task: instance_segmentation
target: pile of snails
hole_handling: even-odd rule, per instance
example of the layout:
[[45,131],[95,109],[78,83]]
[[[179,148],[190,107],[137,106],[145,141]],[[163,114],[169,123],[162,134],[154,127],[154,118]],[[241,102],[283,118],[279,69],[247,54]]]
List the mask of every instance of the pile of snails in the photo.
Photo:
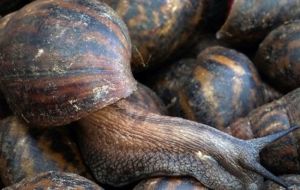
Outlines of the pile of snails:
[[253,0],[212,0],[208,1],[188,0],[46,0],[11,1],[0,1],[0,180],[5,190],[58,189],[131,189],[135,190],[192,189],[273,189],[300,188],[300,158],[299,154],[300,126],[300,29],[300,1],[265,0],[260,2]]

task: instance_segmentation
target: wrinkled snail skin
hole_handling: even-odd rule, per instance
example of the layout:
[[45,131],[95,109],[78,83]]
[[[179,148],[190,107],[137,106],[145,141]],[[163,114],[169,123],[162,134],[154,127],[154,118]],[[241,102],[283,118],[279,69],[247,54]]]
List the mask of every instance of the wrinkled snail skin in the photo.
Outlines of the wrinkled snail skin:
[[88,172],[86,167],[83,162],[82,158],[76,143],[72,138],[70,132],[67,127],[61,127],[47,129],[33,128],[27,125],[21,120],[14,116],[10,116],[0,122],[0,176],[5,186],[8,186],[16,183],[27,177],[33,177],[43,172],[50,171],[56,171],[76,173],[86,177],[91,178],[91,176]]
[[206,49],[199,54],[196,60],[190,59],[185,59],[180,61],[173,65],[164,73],[159,78],[153,88],[167,105],[171,115],[181,117],[209,125],[222,130],[237,118],[244,116],[253,109],[263,104],[271,101],[281,96],[281,95],[267,85],[262,82],[252,62],[243,54],[231,49],[219,46],[213,46]]
[[[296,89],[281,98],[270,103],[262,106],[252,111],[244,118],[238,119],[226,128],[226,132],[238,138],[245,139],[249,139],[261,137],[275,133],[279,131],[286,130],[295,125],[300,125],[300,89]],[[271,171],[277,174],[298,173],[300,170],[300,159],[299,152],[300,132],[296,130],[295,132],[264,149],[260,155],[262,164]]]
[[149,68],[162,63],[177,49],[184,44],[195,30],[197,25],[203,21],[204,15],[203,17],[204,11],[208,4],[208,1],[200,0],[121,0],[123,1],[115,0],[98,0],[104,2],[111,6],[119,15],[127,25],[133,45],[133,55],[131,63],[133,72],[138,72],[143,71]]
[[93,113],[79,121],[77,130],[79,143],[85,161],[97,181],[104,184],[109,184],[113,186],[121,186],[147,177],[164,175],[171,176],[192,176],[206,186],[213,189],[260,189],[263,178],[261,176],[274,180],[282,185],[287,186],[286,184],[264,169],[259,163],[259,151],[266,145],[282,136],[286,135],[288,131],[280,133],[260,139],[245,141],[237,139],[213,128],[203,124],[197,123],[179,118],[164,116],[152,113],[135,105],[135,102],[128,101],[127,99],[123,99],[112,105],[108,106],[97,112]]
[[291,20],[295,20],[300,18],[300,0],[265,0],[261,1],[255,0],[234,0],[229,2],[231,3],[230,7],[229,14],[224,24],[218,32],[217,34],[217,38],[238,46],[245,46],[256,45],[263,40],[266,35],[275,28],[284,23]]
[[[290,189],[295,190],[299,190],[300,188],[300,175],[298,174],[292,174],[288,175],[284,175],[279,177],[283,179],[286,181],[290,184],[293,184]],[[264,188],[262,189],[267,190],[285,190],[284,188],[276,184],[271,181],[270,182],[269,180],[264,183]]]
[[272,82],[273,86],[277,88],[282,91],[289,91],[294,89],[300,87],[300,65],[299,61],[300,57],[300,41],[299,43],[300,35],[300,22],[290,22],[292,23],[285,24],[277,28],[270,33],[268,35],[260,45],[254,62],[259,70],[261,72]]
[[103,188],[102,188],[95,183],[87,179],[76,174],[60,172],[49,171],[49,172],[42,173],[34,177],[30,177],[26,178],[20,182],[11,186],[5,188],[2,190],[26,190],[41,189],[62,190],[66,189],[75,190],[103,190]]
[[183,189],[190,190],[208,190],[208,188],[207,188],[197,181],[195,179],[183,177],[157,177],[159,178],[154,178],[146,179],[142,181],[137,185],[135,186],[133,190],[180,190],[185,190]]
[[79,119],[90,113],[129,95],[136,89],[136,83],[132,76],[130,68],[131,44],[126,26],[111,8],[106,5],[95,0],[88,1],[82,0],[39,0],[32,3],[2,19],[0,23],[0,87],[12,111],[27,122],[39,126],[54,126],[63,125]]

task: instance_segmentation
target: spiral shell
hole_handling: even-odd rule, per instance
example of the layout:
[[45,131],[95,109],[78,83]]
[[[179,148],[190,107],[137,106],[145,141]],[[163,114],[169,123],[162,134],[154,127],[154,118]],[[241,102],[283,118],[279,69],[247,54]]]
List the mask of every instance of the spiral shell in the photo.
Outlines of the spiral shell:
[[205,9],[208,3],[202,0],[121,0],[123,1],[116,0],[103,0],[109,5],[116,10],[116,11],[124,21],[127,24],[132,41],[133,47],[133,54],[132,65],[133,71],[141,71],[146,69],[151,66],[161,63],[167,58],[179,47],[186,42],[189,37],[194,31],[198,23],[202,21],[204,9]]
[[136,83],[132,76],[130,69],[131,45],[126,26],[110,7],[97,1],[73,0],[69,1],[59,0],[41,0],[33,2],[22,9],[3,19],[0,25],[0,87],[12,111],[29,123],[36,125],[50,126],[67,124],[103,107],[129,95],[136,87]]
[[8,187],[4,188],[4,190],[27,190],[40,189],[61,190],[65,189],[76,190],[80,190],[84,189],[93,190],[103,190],[103,189],[93,182],[80,176],[76,174],[69,173],[57,172],[50,171],[48,172],[42,173],[36,176],[31,178],[27,178],[18,183]]
[[133,190],[178,190],[182,189],[195,190],[207,190],[209,189],[205,187],[199,182],[194,179],[190,178],[170,177],[162,177],[160,178],[153,178],[144,180],[139,183]]
[[231,0],[229,7],[230,7],[229,14],[224,24],[221,28],[217,34],[218,38],[232,44],[239,46],[247,46],[256,45],[263,40],[266,35],[275,28],[284,23],[291,20],[300,19],[300,0],[264,0],[260,1],[256,0]]
[[234,50],[218,46],[214,46],[206,49],[199,54],[197,60],[185,60],[173,66],[157,83],[153,88],[164,101],[172,115],[179,116],[215,127],[222,130],[230,123],[239,117],[244,116],[252,110],[262,104],[271,100],[275,97],[280,96],[276,91],[273,91],[261,81],[253,64],[246,56]]
[[300,22],[293,22],[288,24],[283,25],[272,31],[264,40],[260,45],[256,55],[255,62],[258,68],[269,80],[273,85],[275,87],[282,91],[289,91],[294,89],[300,87],[300,40]]
[[79,150],[70,133],[67,127],[52,128],[48,129],[31,128],[19,119],[13,116],[11,116],[1,121],[0,126],[0,175],[1,179],[6,186],[14,184],[27,177],[33,177],[43,172],[50,171],[72,172],[91,178],[87,171],[87,169],[83,163]]

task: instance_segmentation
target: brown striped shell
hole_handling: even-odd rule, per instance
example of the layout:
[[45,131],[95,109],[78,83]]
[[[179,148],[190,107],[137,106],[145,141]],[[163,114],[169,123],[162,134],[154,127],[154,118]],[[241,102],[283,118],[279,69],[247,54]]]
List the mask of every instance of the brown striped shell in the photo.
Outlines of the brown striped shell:
[[160,177],[158,178],[152,178],[141,181],[133,190],[209,190],[199,182],[192,178],[168,177]]
[[275,97],[279,96],[278,92],[273,91],[261,81],[253,64],[246,56],[234,50],[218,46],[214,46],[206,49],[199,54],[197,60],[184,61],[173,66],[157,83],[154,87],[158,94],[169,108],[172,115],[181,116],[185,118],[203,123],[217,128],[222,130],[230,123],[237,118],[245,115],[253,109],[262,104],[271,100]]
[[130,70],[131,45],[126,26],[110,7],[95,0],[86,1],[82,0],[40,0],[31,3],[7,18],[4,18],[0,24],[0,87],[11,109],[28,123],[45,126],[62,125],[77,120],[91,112],[99,109],[131,94],[136,87],[136,83]]
[[189,37],[195,29],[199,22],[204,21],[202,20],[204,10],[208,3],[202,0],[124,0],[98,0],[105,2],[113,8],[114,8],[127,25],[132,40],[133,48],[133,54],[132,65],[133,71],[141,71],[146,69],[151,66],[161,63],[175,51],[179,47],[186,42]]
[[300,19],[300,0],[230,0],[229,3],[230,3],[229,8],[230,6],[229,14],[224,24],[221,28],[217,34],[218,38],[232,44],[239,46],[247,46],[256,45],[263,40],[266,35],[275,28],[287,21],[291,20]]
[[25,5],[31,2],[33,0],[1,0],[0,3],[0,17],[5,15],[20,8]]
[[[300,190],[300,175],[298,174],[293,174],[289,175],[284,175],[279,177],[283,179],[286,181],[290,184],[291,184],[291,185],[290,189],[293,190]],[[269,181],[266,181],[263,189],[266,190],[284,190],[286,189],[273,182],[268,180]]]
[[[300,87],[300,22],[294,22],[287,24],[283,25],[272,31],[264,40],[260,45],[256,55],[255,62],[258,68],[262,73],[268,77],[273,86],[283,91],[288,91]],[[300,4],[299,7],[300,10]]]
[[76,174],[50,171],[51,172],[48,172],[42,173],[34,177],[25,178],[25,179],[18,183],[8,187],[7,187],[2,190],[103,190],[103,188],[102,188],[95,183],[87,179]]
[[89,175],[83,162],[77,146],[73,139],[69,130],[67,127],[62,127],[46,129],[35,128],[31,128],[22,121],[14,116],[11,116],[1,121],[0,126],[0,175],[1,179],[6,186],[14,184],[27,177],[33,177],[43,172],[52,171],[56,171],[76,173],[90,178],[90,173]]
[[[261,137],[275,133],[292,127],[296,125],[300,126],[300,87],[277,100],[257,108],[249,113],[245,118],[240,118],[227,127],[226,132],[236,137],[243,139],[249,139]],[[295,131],[295,132],[264,149],[261,153],[261,160],[264,165],[273,172],[278,174],[295,173],[300,173],[300,145],[299,147],[300,139],[300,131]]]

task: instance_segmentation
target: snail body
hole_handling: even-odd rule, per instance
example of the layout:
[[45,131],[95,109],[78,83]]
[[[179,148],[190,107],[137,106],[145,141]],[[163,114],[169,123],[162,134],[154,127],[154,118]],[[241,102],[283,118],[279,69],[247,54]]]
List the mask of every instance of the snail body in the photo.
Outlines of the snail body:
[[69,1],[57,0],[59,1],[42,0],[32,2],[23,8],[3,18],[0,23],[0,87],[12,111],[27,122],[39,126],[46,126],[63,125],[79,119],[91,112],[103,107],[129,95],[136,87],[136,83],[132,76],[130,69],[131,45],[126,26],[110,7],[95,0],[89,1],[79,0]]
[[46,129],[34,128],[30,127],[21,120],[14,116],[10,116],[0,122],[0,176],[5,186],[12,185],[28,177],[33,177],[41,173],[49,171],[56,171],[76,173],[87,177],[91,178],[90,174],[87,171],[87,169],[83,163],[79,150],[70,133],[67,127],[62,127]]
[[[282,132],[272,136],[248,141],[239,140],[220,131],[206,125],[178,118],[159,115],[160,114],[150,113],[146,110],[139,107],[135,106],[136,102],[132,102],[127,99],[122,99],[116,103],[106,107],[84,118],[79,121],[77,130],[80,148],[86,163],[91,170],[95,178],[98,182],[115,186],[122,186],[141,179],[158,175],[175,176],[190,176],[195,178],[208,188],[217,189],[258,189],[261,185],[263,179],[260,175],[284,185],[284,183],[268,172],[258,163],[259,151],[266,145],[288,132],[289,131]],[[122,122],[114,122],[121,118]],[[135,96],[136,91],[130,96]]]
[[[248,139],[257,138],[272,134],[282,130],[288,129],[294,125],[300,125],[300,115],[298,110],[300,110],[300,89],[298,88],[279,99],[255,109],[249,113],[246,117],[238,119],[226,128],[226,132],[233,136],[243,139]],[[278,174],[299,173],[300,167],[299,147],[300,135],[299,131],[298,131],[269,146],[261,152],[261,160],[264,166],[273,172]]]
[[294,89],[300,87],[300,65],[299,60],[300,60],[298,40],[300,37],[300,22],[290,22],[292,23],[285,24],[277,28],[270,33],[264,40],[260,45],[256,55],[255,62],[258,68],[273,84],[273,86],[277,88],[282,91],[289,91]]
[[169,57],[175,50],[186,42],[189,37],[195,30],[198,23],[202,21],[203,13],[208,3],[202,0],[151,0],[153,1],[145,0],[127,0],[123,1],[115,0],[103,0],[117,12],[127,25],[129,31],[133,46],[132,68],[134,72],[142,71],[157,64],[161,63]]
[[65,189],[72,190],[80,190],[84,189],[95,190],[103,190],[103,189],[93,182],[87,179],[76,174],[60,172],[56,172],[50,171],[48,172],[42,173],[34,177],[29,177],[24,179],[20,182],[11,186],[4,188],[4,190],[30,190],[34,189],[51,190],[61,190]]
[[196,190],[209,190],[200,183],[194,179],[190,178],[170,177],[160,177],[156,178],[152,178],[141,181],[137,186],[135,186],[133,190],[166,190],[164,189],[173,190],[183,189]]
[[281,95],[262,82],[252,62],[244,55],[234,50],[218,46],[214,46],[206,49],[199,54],[196,60],[184,60],[171,67],[154,86],[155,90],[169,108],[172,115],[179,116],[215,127],[222,130],[234,120],[249,113],[253,109],[264,103],[269,101]]
[[[286,181],[291,184],[295,184],[290,188],[294,190],[299,190],[300,188],[300,177],[298,173],[298,175],[296,174],[292,174],[288,175],[284,175],[279,177],[283,179]],[[264,185],[264,189],[267,190],[284,190],[284,188],[280,186],[279,186],[271,181],[266,181]]]
[[217,38],[238,46],[250,46],[256,45],[263,40],[266,35],[275,28],[284,23],[291,20],[295,20],[300,18],[300,0],[289,0],[285,1],[279,0],[266,0],[262,1],[252,0],[233,0],[228,2],[230,3],[229,8],[229,14],[224,24],[218,32],[217,34]]

